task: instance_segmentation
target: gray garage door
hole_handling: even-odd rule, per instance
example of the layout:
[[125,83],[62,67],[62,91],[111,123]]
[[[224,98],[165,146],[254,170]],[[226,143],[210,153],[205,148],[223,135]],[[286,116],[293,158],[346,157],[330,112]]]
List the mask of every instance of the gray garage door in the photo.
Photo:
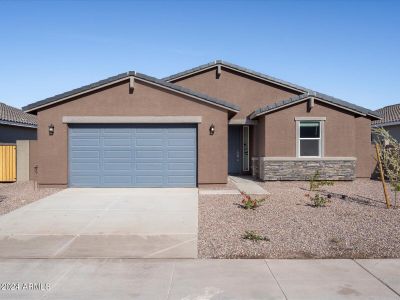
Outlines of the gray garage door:
[[74,187],[195,187],[197,166],[196,141],[197,137],[195,125],[127,125],[70,125],[69,130],[69,186]]

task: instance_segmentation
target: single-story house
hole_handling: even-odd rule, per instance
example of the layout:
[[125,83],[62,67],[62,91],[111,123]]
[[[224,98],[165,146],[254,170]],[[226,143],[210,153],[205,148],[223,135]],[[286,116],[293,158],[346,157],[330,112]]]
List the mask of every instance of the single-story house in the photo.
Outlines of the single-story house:
[[262,180],[306,180],[318,170],[323,178],[338,180],[351,180],[357,177],[370,177],[372,163],[370,134],[371,121],[380,119],[375,112],[339,99],[223,61],[216,61],[165,78],[159,79],[131,71],[58,95],[33,103],[23,108],[25,112],[36,114],[38,118],[37,164],[39,172],[37,180],[40,185],[56,185],[78,187],[191,187],[203,184],[227,183],[228,174],[250,174]]
[[17,140],[36,140],[37,116],[35,115],[26,113],[21,110],[11,106],[5,104],[0,102],[0,144],[15,144]]
[[382,127],[386,129],[392,137],[393,137],[398,141],[400,142],[400,104],[393,104],[395,105],[390,105],[379,109],[375,111],[377,114],[381,116],[381,119],[379,120],[372,121],[372,127]]

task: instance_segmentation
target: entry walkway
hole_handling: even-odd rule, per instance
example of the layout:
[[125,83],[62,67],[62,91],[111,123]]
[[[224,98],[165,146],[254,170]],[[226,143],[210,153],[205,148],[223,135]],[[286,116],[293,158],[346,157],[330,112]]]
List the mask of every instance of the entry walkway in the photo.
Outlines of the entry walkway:
[[250,177],[245,177],[229,176],[229,177],[236,186],[238,190],[243,192],[249,195],[265,195],[269,193],[259,185]]
[[[21,288],[11,290],[12,285],[0,291],[0,299],[126,299],[194,299],[198,300],[209,299],[326,299],[399,299],[400,285],[400,260],[247,260],[186,260],[98,259],[2,259],[0,263],[0,283],[18,283]],[[21,289],[24,283],[34,283],[42,285],[40,290]]]

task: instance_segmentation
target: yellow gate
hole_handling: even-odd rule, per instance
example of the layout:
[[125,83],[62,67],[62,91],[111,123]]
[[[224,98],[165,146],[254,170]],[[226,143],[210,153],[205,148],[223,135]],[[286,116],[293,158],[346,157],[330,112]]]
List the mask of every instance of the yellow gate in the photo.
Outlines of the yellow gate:
[[10,145],[0,145],[0,182],[15,182],[16,180],[16,146]]

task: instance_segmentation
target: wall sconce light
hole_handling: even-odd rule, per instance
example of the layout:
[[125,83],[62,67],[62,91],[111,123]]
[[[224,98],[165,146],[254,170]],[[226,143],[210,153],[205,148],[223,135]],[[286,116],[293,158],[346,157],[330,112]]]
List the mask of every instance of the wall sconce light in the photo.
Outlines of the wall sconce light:
[[215,131],[215,127],[214,124],[212,124],[209,129],[209,133],[210,135],[214,135]]
[[50,136],[54,135],[54,125],[52,124],[51,123],[48,127],[48,131]]

